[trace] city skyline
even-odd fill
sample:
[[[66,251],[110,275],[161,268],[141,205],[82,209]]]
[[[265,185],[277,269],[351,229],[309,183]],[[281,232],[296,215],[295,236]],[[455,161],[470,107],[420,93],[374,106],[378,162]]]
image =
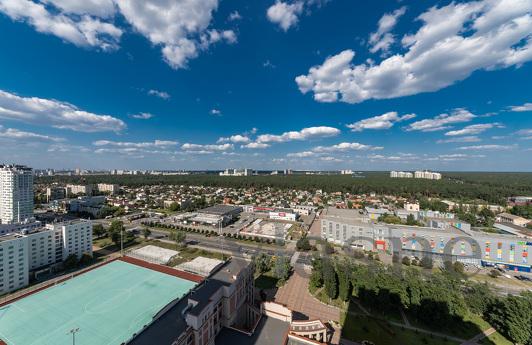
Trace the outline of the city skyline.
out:
[[[341,0],[265,1],[260,3],[212,1],[183,4],[173,1],[135,3],[123,0],[73,1],[0,0],[0,26],[4,35],[4,48],[0,60],[0,152],[3,163],[25,164],[35,168],[159,170],[221,170],[227,168],[250,168],[256,170],[339,170],[532,171],[532,103],[530,82],[532,53],[532,6],[529,0],[495,1],[409,3],[387,0],[370,7]]]

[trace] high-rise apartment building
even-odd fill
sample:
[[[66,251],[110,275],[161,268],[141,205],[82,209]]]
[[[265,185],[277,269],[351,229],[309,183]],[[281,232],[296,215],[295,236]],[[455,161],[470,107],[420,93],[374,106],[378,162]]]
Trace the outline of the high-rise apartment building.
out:
[[[31,168],[25,166],[15,165],[0,165],[0,222],[3,224],[9,224],[22,222],[33,217],[34,200],[33,187],[33,173]]]
[[[19,289],[28,285],[29,279],[29,268],[28,245],[27,237],[20,234],[11,234],[0,237],[0,295]]]

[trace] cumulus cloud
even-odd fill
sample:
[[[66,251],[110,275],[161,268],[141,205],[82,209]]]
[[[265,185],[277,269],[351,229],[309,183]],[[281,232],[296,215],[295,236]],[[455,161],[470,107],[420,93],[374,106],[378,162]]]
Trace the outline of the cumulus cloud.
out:
[[[177,145],[178,143],[177,141],[159,140],[155,140],[152,142],[120,142],[104,140],[99,140],[94,142],[93,141],[93,145],[98,146],[104,146],[125,147],[142,148],[165,147],[169,147]]]
[[[510,109],[511,111],[516,112],[525,112],[532,111],[532,103],[524,103],[523,105],[515,106],[511,106]]]
[[[233,21],[242,19],[242,17],[239,12],[235,10],[236,11],[231,12],[228,18],[229,21]]]
[[[118,132],[126,128],[126,124],[121,120],[109,115],[100,115],[81,110],[71,104],[64,102],[34,97],[22,97],[15,94],[0,90],[0,118],[10,120],[15,120],[31,124],[44,125],[49,125],[56,128],[64,129],[68,129],[81,132],[94,132],[113,131]]]
[[[197,57],[200,52],[207,49],[213,44],[219,42],[236,43],[236,34],[231,30],[219,30],[210,27],[213,13],[218,8],[218,0],[186,1],[164,0],[44,0],[0,0],[0,10],[13,20],[26,22],[40,32],[54,35],[77,46],[94,47],[104,50],[117,49],[122,35],[125,29],[118,26],[123,17],[135,31],[143,35],[155,46],[161,47],[163,58],[173,69],[185,68],[189,60]],[[118,14],[122,15],[117,21]]]
[[[270,147],[270,145],[265,143],[251,142],[253,143],[244,144],[246,145],[241,145],[241,148],[256,149],[264,149]]]
[[[490,150],[494,151],[505,150],[511,150],[517,148],[517,145],[504,145],[490,144],[486,144],[488,145],[483,145],[463,146],[458,148],[458,149],[463,150]]]
[[[404,128],[408,131],[419,131],[428,132],[442,130],[450,128],[452,124],[468,122],[478,117],[465,109],[459,108],[454,110],[450,114],[444,113],[439,115],[431,119],[425,119],[418,121],[412,123]]]
[[[479,124],[471,125],[467,126],[462,129],[458,130],[449,131],[444,134],[447,136],[453,136],[472,135],[476,135],[482,133],[487,130],[489,129],[496,128],[504,128],[503,124],[497,123],[487,123],[485,124]]]
[[[517,66],[532,60],[532,17],[530,13],[530,0],[485,0],[465,3],[454,2],[442,7],[432,7],[417,18],[423,24],[415,34],[402,36],[402,45],[406,50],[405,54],[397,53],[376,64],[369,62],[357,65],[353,64],[355,52],[349,49],[327,58],[322,65],[311,67],[308,74],[298,76],[295,80],[302,93],[313,92],[315,101],[358,103],[370,99],[386,99],[437,91],[467,78],[476,70],[492,70]]]
[[[388,112],[384,114],[377,116],[369,118],[347,125],[347,127],[356,132],[358,131],[362,131],[366,129],[373,129],[377,130],[384,129],[388,129],[392,127],[394,123],[411,119],[417,116],[414,114],[407,114],[400,117],[397,112]]]
[[[393,29],[397,23],[398,19],[406,12],[406,7],[403,6],[391,13],[388,13],[382,16],[378,23],[378,28],[376,32],[370,34],[369,40],[370,48],[370,52],[375,53],[380,51],[384,54],[388,54],[390,46],[395,42],[395,38],[393,34],[390,33]]]
[[[260,143],[269,143],[274,142],[278,143],[291,141],[298,140],[305,140],[319,138],[336,136],[341,132],[336,128],[324,126],[319,126],[317,127],[313,127],[305,128],[299,131],[293,131],[285,132],[280,135],[267,134],[259,135],[256,141]]]
[[[519,136],[522,139],[531,140],[532,138],[532,129],[524,129],[517,131],[515,134]]]
[[[455,137],[447,139],[442,139],[437,141],[438,144],[445,143],[461,143],[476,142],[480,142],[481,140],[479,137],[475,136],[464,136],[462,137]]]
[[[28,141],[57,142],[61,142],[66,140],[63,138],[56,137],[38,134],[36,133],[18,130],[19,129],[9,128],[3,129],[3,126],[0,125],[0,139],[22,140],[26,142]]]
[[[221,110],[214,108],[209,111],[209,113],[212,115],[219,116],[223,115],[222,114]]]
[[[230,43],[235,43],[235,34],[230,30],[219,31],[215,29],[208,30],[212,18],[212,14],[217,8],[219,0],[187,1],[162,0],[156,1],[117,0],[117,4],[122,14],[135,30],[142,34],[153,44],[162,47],[162,53],[165,60],[170,66],[176,69],[186,67],[189,60],[196,57],[200,50],[204,50],[211,44],[224,40]]]
[[[312,151],[304,151],[302,152],[289,153],[288,152],[287,157],[301,158],[312,157],[316,155],[316,153]]]
[[[304,1],[298,1],[291,4],[287,2],[279,1],[279,0],[267,9],[267,17],[269,21],[273,23],[278,25],[282,30],[287,31],[290,27],[294,26],[298,23],[299,17],[298,17],[303,11],[304,5]]]
[[[314,152],[338,152],[351,151],[372,150],[380,150],[384,147],[377,146],[367,145],[356,142],[344,142],[342,143],[330,146],[318,146],[313,149]]]
[[[132,118],[145,120],[153,118],[154,116],[153,114],[145,112],[141,112],[141,113],[131,115]]]
[[[164,91],[154,89],[150,89],[149,91],[148,89],[148,95],[154,96],[162,99],[167,100],[171,98],[170,94]]]
[[[238,135],[233,135],[229,137],[220,137],[217,141],[217,143],[231,142],[234,143],[248,143],[251,141],[249,137],[245,135],[236,134]]]
[[[234,145],[229,143],[216,145],[208,144],[209,145],[198,144],[186,143],[181,146],[182,151],[183,150],[188,151],[201,151],[205,152],[220,151],[225,151],[230,150],[234,148]]]
[[[106,1],[97,1],[93,0],[84,4],[80,1],[44,1],[49,5],[55,6],[58,11],[52,11],[48,9],[43,2],[36,2],[28,0],[0,0],[0,12],[2,12],[13,20],[25,22],[32,26],[36,31],[47,34],[51,34],[78,46],[87,47],[95,47],[104,50],[112,50],[118,48],[118,43],[123,32],[122,30],[111,23],[103,21],[89,14],[100,15],[106,15],[113,12],[113,5],[109,8],[105,5]],[[99,2],[102,5],[98,11],[96,8]]]

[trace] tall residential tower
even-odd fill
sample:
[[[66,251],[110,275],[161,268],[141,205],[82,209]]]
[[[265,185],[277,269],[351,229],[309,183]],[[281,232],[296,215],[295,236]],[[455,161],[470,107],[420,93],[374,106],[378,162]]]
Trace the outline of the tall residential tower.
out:
[[[0,224],[9,224],[22,222],[33,217],[34,200],[33,187],[33,173],[31,168],[25,166],[15,165],[0,165]]]

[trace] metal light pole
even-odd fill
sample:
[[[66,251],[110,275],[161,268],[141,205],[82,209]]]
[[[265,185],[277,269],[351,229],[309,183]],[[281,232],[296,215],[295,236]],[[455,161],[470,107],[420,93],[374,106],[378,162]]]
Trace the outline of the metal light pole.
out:
[[[71,329],[68,334],[66,335],[71,334],[72,334],[72,344],[75,345],[75,337],[76,333],[80,331],[80,329],[79,328],[75,328]]]
[[[121,256],[123,256],[123,227],[121,230]]]

